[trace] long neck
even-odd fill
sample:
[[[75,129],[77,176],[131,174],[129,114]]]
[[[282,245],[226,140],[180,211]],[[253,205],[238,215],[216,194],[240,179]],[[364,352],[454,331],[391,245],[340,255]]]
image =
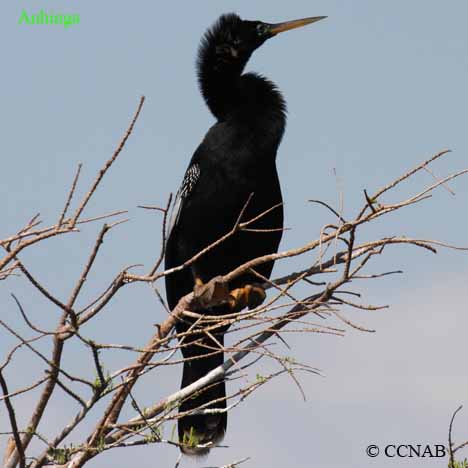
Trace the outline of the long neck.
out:
[[[218,45],[214,38],[206,38],[200,47],[198,61],[197,65],[200,90],[207,105],[214,116],[220,121],[225,120],[226,117],[235,106],[238,101],[239,87],[239,81],[243,70],[247,62],[248,58],[244,61],[225,61],[217,52]]]
[[[208,107],[218,121],[235,121],[252,129],[253,133],[261,133],[267,136],[271,143],[278,145],[282,137],[286,121],[286,107],[285,102],[281,94],[274,84],[262,76],[252,73],[242,74],[248,58],[244,61],[229,62],[220,60],[216,53],[216,44],[205,42],[200,49],[198,64],[198,75],[201,92]]]
[[[228,120],[234,121],[237,125],[242,126],[251,134],[251,137],[257,140],[257,145],[262,143],[267,146],[278,146],[283,135],[286,123],[286,104],[281,94],[277,88],[272,82],[260,75],[253,73],[248,73],[241,75],[238,84],[238,92],[236,105],[227,116]]]

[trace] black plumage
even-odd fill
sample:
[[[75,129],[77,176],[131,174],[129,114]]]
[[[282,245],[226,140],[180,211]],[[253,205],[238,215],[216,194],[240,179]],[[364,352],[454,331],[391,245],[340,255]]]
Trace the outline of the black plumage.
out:
[[[281,94],[274,84],[256,73],[243,73],[244,68],[254,50],[277,33],[317,21],[323,17],[310,18],[277,24],[241,20],[236,14],[222,15],[201,40],[197,65],[199,84],[204,100],[217,120],[193,155],[176,198],[171,218],[166,250],[166,268],[171,268],[182,264],[231,230],[244,207],[243,221],[247,221],[275,206],[280,205],[248,227],[265,232],[239,232],[203,256],[191,267],[166,277],[166,290],[169,307],[173,310],[180,298],[194,290],[195,281],[205,283],[216,276],[226,274],[250,259],[276,252],[281,239],[283,222],[282,196],[276,168],[276,154],[285,129],[285,103]],[[182,351],[184,358],[195,358],[184,362],[182,388],[194,382],[223,362],[223,354],[215,351],[224,343],[225,328],[213,332],[214,340],[199,332],[185,339]],[[183,416],[178,423],[179,440],[185,453],[199,455],[207,452],[210,445],[219,441],[225,433],[227,420],[226,411],[213,414]],[[226,409],[225,384],[222,380],[183,402],[178,411],[188,411],[211,402],[206,408]],[[228,284],[231,292],[260,281],[253,273],[246,273]],[[255,270],[266,278],[270,277],[273,265],[271,261],[258,266]],[[205,312],[211,315],[229,313],[232,309],[227,305],[214,307]],[[185,319],[179,321],[176,328],[179,333],[187,330],[194,322]],[[264,298],[257,293],[246,299],[252,307]]]

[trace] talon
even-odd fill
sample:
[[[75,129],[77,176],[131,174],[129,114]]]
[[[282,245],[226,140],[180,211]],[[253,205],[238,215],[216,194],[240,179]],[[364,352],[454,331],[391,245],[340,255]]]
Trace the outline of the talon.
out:
[[[201,278],[194,273],[193,272],[194,278],[194,290],[197,289],[198,289],[204,286],[204,284]]]
[[[194,285],[194,289],[193,289],[196,296],[201,296],[203,293],[204,284],[202,280],[198,277],[195,277]]]
[[[248,303],[247,303],[249,310],[251,310],[257,307],[263,303],[266,297],[266,294],[264,289],[260,286],[255,285],[251,285],[249,290],[248,297]]]
[[[247,307],[251,310],[259,306],[265,300],[266,294],[264,290],[261,286],[253,285],[247,285],[243,287],[235,289],[230,292],[230,297],[228,301],[230,308],[232,312],[238,312]]]
[[[239,288],[230,292],[230,293],[228,301],[229,307],[230,308],[232,312],[237,312],[241,310],[245,307],[245,304],[243,304],[243,292],[244,292],[243,288]]]

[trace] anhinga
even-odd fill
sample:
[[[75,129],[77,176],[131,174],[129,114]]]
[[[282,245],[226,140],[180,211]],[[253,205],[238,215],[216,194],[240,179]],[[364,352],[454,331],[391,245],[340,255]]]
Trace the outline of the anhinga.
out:
[[[243,73],[244,68],[253,52],[267,40],[278,33],[319,21],[325,17],[312,17],[275,24],[243,20],[235,14],[224,14],[205,34],[200,45],[197,66],[200,89],[206,104],[217,120],[193,155],[175,200],[166,248],[166,268],[179,266],[230,231],[244,208],[243,221],[250,220],[274,206],[279,205],[249,226],[250,230],[238,232],[204,255],[191,266],[166,277],[166,288],[168,303],[172,311],[179,299],[216,276],[226,274],[253,258],[276,252],[281,239],[283,223],[282,196],[276,168],[276,154],[285,129],[286,107],[282,95],[273,83],[256,73]],[[224,343],[225,328],[208,333],[197,332],[186,336],[181,349],[185,360],[181,387],[189,385],[223,363],[223,353],[215,351]],[[203,455],[224,436],[227,422],[226,412],[220,411],[209,414],[195,414],[181,417],[178,422],[179,439],[184,453],[192,455]],[[217,306],[205,311],[210,315],[231,313],[246,306],[254,307],[263,301],[265,294],[259,284],[259,277],[249,271],[228,284],[232,300],[224,306]],[[178,411],[185,412],[200,407],[226,409],[225,381],[220,381],[182,402]],[[256,272],[269,279],[273,266],[271,262],[256,266]],[[195,322],[185,319],[179,321],[176,327],[178,333],[187,331]]]

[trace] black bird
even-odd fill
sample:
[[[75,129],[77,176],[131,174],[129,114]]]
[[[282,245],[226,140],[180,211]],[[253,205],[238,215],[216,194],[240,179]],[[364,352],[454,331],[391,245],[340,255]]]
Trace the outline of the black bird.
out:
[[[276,252],[281,239],[283,223],[282,196],[276,168],[277,150],[284,132],[286,119],[286,106],[282,95],[271,81],[255,73],[242,73],[253,52],[267,40],[281,32],[319,21],[326,17],[314,17],[274,24],[243,20],[235,14],[225,14],[206,32],[200,44],[197,66],[200,90],[207,105],[217,121],[210,129],[192,157],[175,201],[167,239],[165,265],[167,269],[180,265],[230,231],[244,208],[242,221],[247,221],[275,206],[280,205],[248,227],[258,231],[240,231],[203,256],[190,267],[166,277],[166,290],[169,307],[173,309],[182,297],[216,276],[226,274],[250,259]],[[224,343],[225,327],[212,332],[213,340],[206,334],[196,333],[184,340],[182,350],[184,358],[188,359],[184,364],[181,388],[186,387],[223,363],[223,354],[215,351]],[[222,412],[190,415],[180,418],[178,424],[179,439],[184,453],[191,455],[204,455],[212,445],[221,440],[226,430],[227,414]],[[266,298],[263,289],[254,285],[260,281],[253,273],[245,273],[229,285],[232,301],[225,305],[211,308],[205,314],[226,314],[246,306],[255,307]],[[226,409],[225,382],[220,381],[181,403],[179,411],[185,412],[200,407]],[[256,266],[256,271],[265,277],[270,277],[273,266],[271,262]],[[179,333],[187,331],[194,322],[185,319],[179,321],[176,327]]]

